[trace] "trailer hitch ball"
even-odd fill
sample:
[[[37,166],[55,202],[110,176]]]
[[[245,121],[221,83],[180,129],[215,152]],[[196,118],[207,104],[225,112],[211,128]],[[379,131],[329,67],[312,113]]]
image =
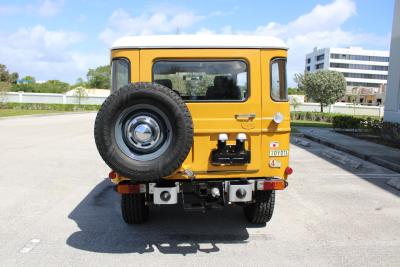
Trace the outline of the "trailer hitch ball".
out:
[[[220,192],[219,188],[215,187],[211,189],[211,193],[212,197],[216,198],[220,197]]]
[[[164,192],[161,192],[160,197],[161,200],[167,202],[171,199],[171,195],[170,192],[166,191],[162,191]]]
[[[236,194],[237,198],[242,199],[244,199],[246,196],[246,190],[242,188],[238,188],[240,189],[237,189]]]

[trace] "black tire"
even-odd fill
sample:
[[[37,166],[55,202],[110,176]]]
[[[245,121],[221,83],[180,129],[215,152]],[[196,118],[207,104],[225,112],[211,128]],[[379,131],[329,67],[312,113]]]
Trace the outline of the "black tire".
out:
[[[147,221],[149,216],[149,208],[146,204],[145,194],[123,194],[121,197],[121,208],[123,220],[128,224],[139,224],[143,223]]]
[[[193,125],[190,113],[185,103],[177,93],[167,87],[154,83],[134,83],[123,87],[110,95],[101,106],[96,118],[94,132],[97,149],[103,159],[109,167],[121,175],[129,178],[134,182],[148,182],[157,181],[173,173],[185,160],[192,146],[193,140]],[[149,134],[154,147],[149,148],[142,144],[142,140],[138,140],[137,130],[141,123],[154,128]],[[138,122],[139,118],[143,121]],[[152,124],[147,122],[151,120]]]
[[[274,208],[275,200],[275,191],[255,191],[255,203],[244,207],[244,213],[247,220],[252,223],[257,224],[264,224],[267,222],[269,222],[272,217]]]

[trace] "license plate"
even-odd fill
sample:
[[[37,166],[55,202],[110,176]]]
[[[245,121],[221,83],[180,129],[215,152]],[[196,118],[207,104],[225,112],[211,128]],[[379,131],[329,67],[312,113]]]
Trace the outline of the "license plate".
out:
[[[273,157],[283,157],[288,156],[289,152],[288,150],[270,150],[270,155],[268,156]]]

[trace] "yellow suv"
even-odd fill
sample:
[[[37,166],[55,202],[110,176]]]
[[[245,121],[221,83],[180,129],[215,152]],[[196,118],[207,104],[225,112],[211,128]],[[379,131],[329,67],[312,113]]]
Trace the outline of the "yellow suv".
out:
[[[121,38],[114,43],[111,49],[112,79],[112,93],[105,101],[98,113],[94,130],[96,143],[99,153],[112,170],[108,176],[116,185],[116,191],[122,194],[121,207],[124,221],[129,224],[145,222],[149,216],[149,206],[179,204],[185,209],[200,210],[235,205],[243,206],[245,216],[252,223],[264,224],[272,218],[276,191],[287,187],[286,179],[293,171],[288,165],[290,126],[290,114],[287,96],[286,73],[287,46],[275,37],[219,35],[166,35],[162,36],[142,36]]]

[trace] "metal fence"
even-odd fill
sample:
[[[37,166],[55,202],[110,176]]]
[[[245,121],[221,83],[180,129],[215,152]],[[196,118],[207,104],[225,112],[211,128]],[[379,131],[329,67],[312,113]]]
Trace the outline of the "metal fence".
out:
[[[42,93],[11,92],[5,94],[5,102],[28,103],[37,103],[60,104],[79,104],[79,97],[75,96],[68,96],[64,94]],[[356,105],[345,103],[336,103],[336,104],[324,107],[324,112],[345,114],[354,115],[360,115],[377,116],[382,117],[384,112],[384,107],[380,106],[370,106]],[[317,103],[300,103],[295,105],[291,104],[291,111],[303,111],[320,112],[320,105]],[[104,96],[88,96],[81,98],[81,104],[102,104],[106,97]]]

